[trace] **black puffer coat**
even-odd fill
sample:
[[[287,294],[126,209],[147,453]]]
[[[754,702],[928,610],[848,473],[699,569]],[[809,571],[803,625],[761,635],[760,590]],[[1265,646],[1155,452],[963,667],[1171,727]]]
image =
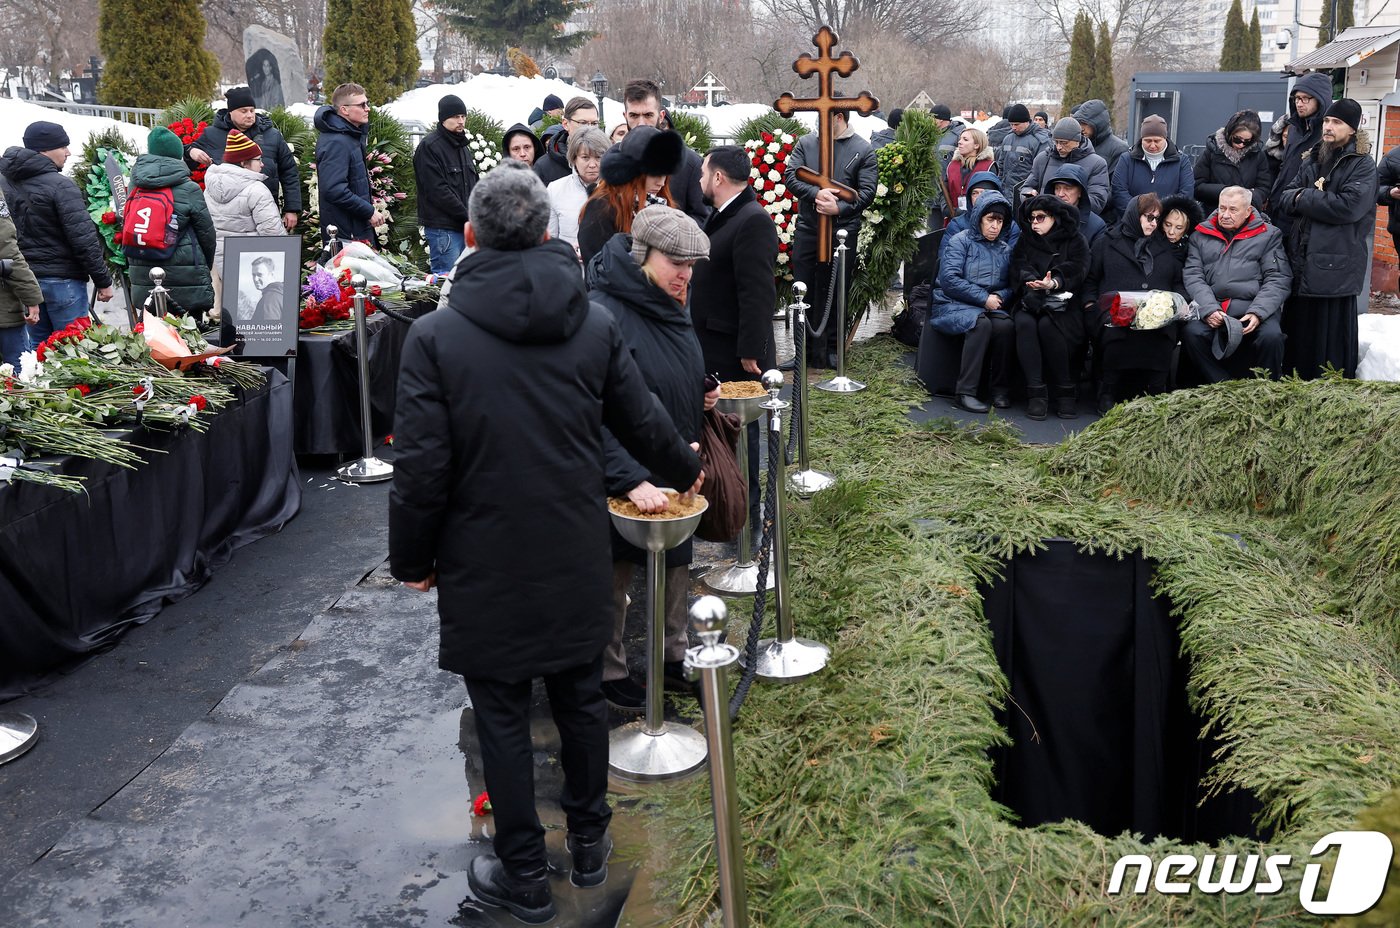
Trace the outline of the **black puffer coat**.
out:
[[[370,221],[374,214],[366,159],[368,126],[356,127],[339,115],[333,106],[328,105],[318,108],[313,122],[319,132],[316,150],[316,160],[319,191],[320,224],[323,230],[333,225],[337,227],[339,238],[343,241],[355,240],[372,241],[374,236]]]
[[[1287,237],[1288,254],[1294,271],[1294,292],[1304,296],[1352,296],[1360,294],[1371,258],[1371,242],[1377,205],[1377,167],[1371,156],[1370,134],[1361,128],[1328,165],[1321,165],[1322,142],[1303,156],[1303,165],[1293,185],[1283,191],[1276,208],[1293,219]]]
[[[1251,190],[1253,206],[1262,209],[1268,197],[1273,182],[1274,162],[1263,152],[1263,139],[1257,138],[1241,151],[1229,144],[1229,138],[1239,127],[1233,123],[1228,123],[1206,140],[1205,149],[1196,161],[1194,167],[1195,184],[1194,195],[1206,213],[1213,212],[1218,205],[1220,192],[1227,186],[1238,186]]]
[[[265,182],[276,201],[281,203],[282,212],[301,212],[303,208],[298,162],[295,155],[279,130],[267,115],[258,112],[253,126],[243,133],[262,148]],[[209,154],[214,164],[222,163],[228,135],[233,127],[227,109],[217,111],[214,120],[188,149],[197,148]],[[279,189],[283,197],[279,201]]]
[[[1388,207],[1387,230],[1391,236],[1393,243],[1400,247],[1400,202],[1391,197],[1390,192],[1393,187],[1400,186],[1400,146],[1395,146],[1383,156],[1378,167],[1378,179],[1377,204]]]
[[[1293,186],[1301,165],[1303,154],[1320,141],[1322,120],[1332,100],[1332,82],[1327,73],[1311,72],[1298,78],[1289,97],[1287,114],[1275,123],[1265,144],[1266,154],[1275,160],[1274,179],[1268,203],[1253,203],[1254,207],[1279,220],[1280,227],[1287,231],[1287,214],[1279,215],[1279,201],[1285,188]],[[1305,119],[1298,115],[1294,98],[1298,92],[1306,93],[1318,102],[1318,107],[1313,116]],[[1286,145],[1282,143],[1282,130],[1288,126],[1288,137]]]
[[[441,625],[439,665],[470,678],[516,682],[587,663],[601,653],[612,632],[609,526],[604,479],[603,425],[673,486],[690,487],[701,469],[699,459],[687,448],[647,389],[612,317],[587,299],[572,247],[560,240],[520,252],[480,249],[460,262],[446,308],[415,321],[403,347],[397,394],[395,472],[389,508],[389,562],[395,578],[416,582],[437,571]]]
[[[472,152],[465,135],[447,131],[439,125],[414,151],[413,160],[415,174],[418,222],[426,229],[447,230],[460,233],[468,219],[468,203],[471,192],[478,179]]]
[[[613,236],[589,265],[590,299],[614,315],[625,343],[648,385],[687,442],[698,441],[702,427],[705,373],[702,352],[688,312],[645,276],[630,254],[632,240],[629,234],[619,233]],[[666,486],[665,479],[654,474],[625,450],[614,436],[605,437],[607,489],[610,495],[621,496],[647,480],[658,486]],[[614,532],[614,558],[644,563],[646,553],[626,543]],[[684,566],[691,561],[690,541],[667,552],[667,566]]]
[[[111,286],[112,280],[105,258],[104,248],[95,225],[87,210],[84,196],[72,179],[63,175],[55,163],[43,155],[25,148],[11,147],[0,160],[0,176],[3,180],[3,193],[17,230],[20,248],[36,278],[51,277],[86,281],[90,278],[98,288]]]

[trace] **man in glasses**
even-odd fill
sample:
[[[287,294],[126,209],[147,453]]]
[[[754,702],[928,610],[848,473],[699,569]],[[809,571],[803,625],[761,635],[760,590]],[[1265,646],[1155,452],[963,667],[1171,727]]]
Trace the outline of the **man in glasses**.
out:
[[[1231,116],[1224,125],[1207,138],[1204,150],[1194,163],[1195,195],[1207,215],[1217,207],[1221,191],[1228,186],[1240,186],[1251,190],[1253,203],[1266,202],[1273,183],[1274,163],[1264,152],[1259,113],[1252,110],[1242,110]]]
[[[1275,160],[1275,174],[1268,203],[1255,205],[1261,207],[1280,228],[1287,232],[1292,218],[1279,214],[1279,201],[1283,192],[1292,186],[1301,168],[1303,154],[1321,140],[1323,114],[1332,101],[1332,80],[1326,73],[1312,72],[1298,78],[1290,95],[1288,115],[1275,123],[1265,147],[1266,153]],[[1286,126],[1288,130],[1286,143],[1282,137]]]
[[[1078,165],[1084,173],[1085,188],[1088,195],[1087,208],[1101,214],[1109,201],[1109,172],[1106,160],[1096,153],[1093,143],[1083,136],[1080,123],[1073,118],[1065,117],[1056,123],[1052,132],[1052,145],[1042,150],[1036,157],[1021,192],[1022,201],[1040,193],[1049,193],[1048,181],[1066,164]]]
[[[370,103],[363,87],[354,83],[340,84],[332,93],[331,103],[318,109],[313,120],[318,134],[315,156],[320,203],[320,222],[323,230],[334,224],[342,241],[356,240],[374,244],[374,229],[385,222],[385,216],[376,212],[372,204],[366,155]]]
[[[596,129],[601,124],[596,102],[582,96],[577,96],[570,99],[563,109],[562,119],[558,126],[546,130],[543,138],[545,153],[536,159],[533,166],[536,174],[546,186],[554,181],[568,176],[573,171],[567,156],[570,135],[591,127]]]

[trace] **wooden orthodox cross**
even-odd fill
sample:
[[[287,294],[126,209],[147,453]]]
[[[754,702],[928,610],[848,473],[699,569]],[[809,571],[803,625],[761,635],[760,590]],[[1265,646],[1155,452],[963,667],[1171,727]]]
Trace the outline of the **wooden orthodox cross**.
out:
[[[822,26],[811,41],[822,52],[816,59],[809,53],[800,54],[792,69],[804,79],[816,75],[818,79],[818,94],[812,98],[796,98],[790,93],[783,93],[774,104],[774,109],[787,118],[797,111],[817,112],[818,121],[819,159],[817,171],[805,165],[797,168],[796,177],[822,188],[833,190],[838,197],[852,203],[858,196],[857,191],[833,179],[835,166],[833,116],[833,110],[854,110],[867,115],[880,107],[878,101],[864,90],[856,98],[838,98],[833,95],[832,76],[848,77],[860,66],[857,58],[847,51],[832,59],[831,50],[840,39],[829,26]],[[828,264],[832,258],[832,217],[818,212],[818,261]]]

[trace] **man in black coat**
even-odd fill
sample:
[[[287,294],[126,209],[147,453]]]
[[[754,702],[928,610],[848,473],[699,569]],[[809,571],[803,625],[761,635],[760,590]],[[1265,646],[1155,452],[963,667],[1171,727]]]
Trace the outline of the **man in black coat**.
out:
[[[709,260],[696,264],[691,284],[691,316],[702,350],[706,371],[716,374],[721,380],[758,380],[762,372],[776,365],[772,318],[777,299],[775,270],[780,241],[773,219],[759,204],[749,181],[751,162],[742,146],[728,145],[712,149],[702,161],[701,188],[707,202],[716,209],[704,229],[710,240]],[[759,477],[759,424],[755,422],[748,424],[748,466],[750,511],[756,514],[760,508]]]
[[[711,213],[700,188],[701,157],[686,146],[681,166],[670,178],[669,185],[676,207],[690,216],[703,228]],[[659,85],[649,80],[632,80],[624,89],[624,116],[630,130],[645,125],[655,126],[663,130],[671,128],[667,112],[663,107]]]
[[[1289,112],[1274,123],[1264,153],[1275,160],[1275,170],[1268,203],[1254,203],[1255,208],[1263,210],[1278,227],[1287,233],[1291,218],[1279,208],[1283,192],[1293,185],[1302,165],[1302,156],[1321,140],[1323,115],[1332,102],[1332,83],[1329,74],[1311,71],[1297,79],[1289,98]],[[1286,145],[1281,135],[1286,127],[1288,132]]]
[[[236,128],[260,147],[263,153],[263,172],[266,184],[276,201],[280,192],[283,198],[283,225],[290,232],[295,228],[303,208],[300,179],[297,160],[284,138],[269,117],[256,111],[251,90],[247,87],[235,87],[226,93],[226,109],[217,111],[214,120],[193,144],[186,146],[186,159],[191,167],[222,163],[229,130]]]
[[[476,898],[536,924],[556,915],[547,879],[544,833],[536,813],[529,713],[533,678],[543,677],[562,745],[563,797],[574,886],[598,886],[606,879],[609,839],[607,712],[601,687],[602,653],[612,630],[609,525],[603,470],[603,426],[638,459],[677,487],[699,488],[702,465],[646,387],[612,316],[589,303],[572,246],[547,239],[549,204],[545,189],[526,166],[508,159],[481,180],[472,193],[465,241],[476,250],[459,263],[447,307],[418,320],[410,329],[402,354],[396,412],[396,470],[389,511],[391,571],[414,590],[439,589],[440,667],[463,675],[475,714],[485,781],[494,808],[496,853],[473,858],[467,879]]]
[[[1357,299],[1362,293],[1370,259],[1377,201],[1377,167],[1371,156],[1371,140],[1365,130],[1360,130],[1361,106],[1353,100],[1345,98],[1332,103],[1322,121],[1322,140],[1302,157],[1302,166],[1293,185],[1283,191],[1276,206],[1278,212],[1293,218],[1286,243],[1293,270],[1293,294],[1286,305],[1282,320],[1285,342],[1285,371],[1293,369],[1304,379],[1316,379],[1328,364],[1354,378],[1359,356]]]
[[[70,153],[67,132],[57,123],[41,121],[30,124],[23,133],[23,147],[10,147],[0,159],[0,190],[8,204],[18,235],[19,246],[39,284],[44,298],[37,323],[29,324],[28,339],[33,346],[88,312],[87,282],[90,277],[97,290],[97,299],[105,302],[112,298],[112,278],[105,259],[104,247],[87,208],[85,197],[73,180],[60,173]]]
[[[836,110],[833,114],[834,147],[833,178],[858,192],[854,202],[838,198],[832,190],[820,188],[797,177],[797,169],[805,165],[816,171],[820,164],[819,133],[813,132],[799,139],[788,159],[783,180],[788,191],[798,199],[799,208],[794,237],[793,275],[808,286],[808,300],[814,305],[808,326],[819,326],[835,266],[835,237],[833,241],[833,262],[827,266],[818,264],[818,213],[833,217],[834,230],[847,230],[846,287],[848,295],[854,279],[856,245],[864,211],[874,201],[878,180],[878,166],[875,150],[848,125],[848,111]],[[825,330],[819,339],[809,335],[807,347],[809,368],[835,367],[836,312],[834,303]],[[848,306],[848,319],[856,308]]]
[[[373,207],[366,160],[369,112],[369,103],[364,88],[357,84],[347,83],[336,87],[332,94],[332,104],[319,107],[312,122],[319,131],[316,150],[316,160],[320,205],[320,222],[323,230],[336,225],[341,241],[355,240],[374,244],[374,229],[383,224],[386,218]]]
[[[471,191],[478,179],[472,151],[468,143],[465,128],[466,107],[459,97],[449,94],[439,100],[438,125],[418,146],[413,155],[416,187],[418,221],[423,226],[428,248],[431,274],[447,274],[464,249],[464,226],[468,219],[468,204]]]

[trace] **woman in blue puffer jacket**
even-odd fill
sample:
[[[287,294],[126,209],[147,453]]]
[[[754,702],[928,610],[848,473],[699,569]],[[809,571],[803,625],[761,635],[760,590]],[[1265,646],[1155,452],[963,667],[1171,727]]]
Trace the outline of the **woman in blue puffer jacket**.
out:
[[[1007,306],[1012,292],[1008,282],[1012,250],[1007,241],[1011,213],[1010,204],[1000,192],[989,190],[979,196],[973,208],[969,227],[955,235],[942,255],[937,284],[931,298],[929,325],[941,334],[964,335],[959,373],[955,389],[958,406],[973,413],[986,413],[989,407],[977,397],[984,364],[990,352],[990,391],[993,406],[1004,409],[1010,405],[1009,378],[1015,330]]]

